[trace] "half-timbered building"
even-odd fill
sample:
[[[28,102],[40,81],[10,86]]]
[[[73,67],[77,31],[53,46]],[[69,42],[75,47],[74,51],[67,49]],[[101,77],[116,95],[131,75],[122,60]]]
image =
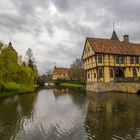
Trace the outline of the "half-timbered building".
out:
[[[123,41],[120,41],[115,31],[114,30],[110,39],[94,38],[86,38],[85,45],[83,52],[82,59],[84,64],[84,68],[86,72],[87,82],[87,87],[90,91],[90,89],[95,90],[91,88],[93,88],[97,89],[94,91],[98,91],[101,88],[99,91],[105,91],[100,86],[108,85],[104,87],[109,89],[106,90],[108,91],[112,90],[117,87],[112,86],[115,83],[120,82],[130,83],[137,82],[137,84],[140,80],[140,44],[132,43],[129,42],[129,37],[128,35],[124,35],[124,37]],[[113,87],[111,89],[110,86],[111,86]],[[101,83],[99,84],[96,83]],[[107,83],[105,84],[102,83]]]

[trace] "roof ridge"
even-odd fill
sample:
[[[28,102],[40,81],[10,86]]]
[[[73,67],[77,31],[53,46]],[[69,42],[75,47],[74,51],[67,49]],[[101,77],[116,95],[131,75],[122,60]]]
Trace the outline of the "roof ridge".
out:
[[[111,41],[119,43],[132,44],[136,45],[140,45],[140,43],[131,42],[119,41],[119,42],[115,40],[113,40],[106,38],[93,38],[89,37],[91,38],[87,37],[87,39],[97,39],[104,40]]]
[[[117,54],[132,55],[140,55],[140,44],[136,43],[138,44],[134,43],[129,43],[122,41],[118,41],[109,39],[95,38],[87,38],[87,39],[89,42],[94,52],[109,53]]]

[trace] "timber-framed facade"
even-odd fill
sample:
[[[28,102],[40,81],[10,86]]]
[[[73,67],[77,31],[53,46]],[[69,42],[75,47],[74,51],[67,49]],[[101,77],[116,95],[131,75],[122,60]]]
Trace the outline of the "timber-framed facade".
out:
[[[53,70],[52,77],[53,82],[54,81],[59,79],[64,80],[69,80],[69,73],[71,69],[69,68],[65,68],[59,67],[59,68],[55,66]]]
[[[114,30],[111,39],[91,38],[87,38],[86,40],[82,58],[84,64],[84,68],[86,72],[87,86],[88,88],[88,83],[90,83],[90,85],[95,84],[98,86],[97,83],[106,83],[115,83],[120,82],[131,83],[135,82],[139,83],[140,81],[140,44],[130,43],[129,41],[129,37],[128,35],[124,35],[124,40],[120,41],[115,31]]]

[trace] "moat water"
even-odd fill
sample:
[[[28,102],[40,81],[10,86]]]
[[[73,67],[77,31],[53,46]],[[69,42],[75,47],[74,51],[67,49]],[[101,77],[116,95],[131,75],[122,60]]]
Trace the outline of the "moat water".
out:
[[[95,94],[78,92],[65,89],[58,90],[57,89],[53,90],[42,90],[37,93],[18,95],[4,98],[0,98],[0,140],[140,140],[140,96],[130,94],[118,93],[109,93]]]

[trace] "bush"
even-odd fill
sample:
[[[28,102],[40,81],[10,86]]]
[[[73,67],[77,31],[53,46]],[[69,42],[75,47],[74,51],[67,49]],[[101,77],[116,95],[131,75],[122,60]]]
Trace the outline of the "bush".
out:
[[[39,78],[37,80],[37,85],[41,86],[45,86],[45,83],[43,79]]]
[[[62,83],[67,83],[80,84],[85,85],[86,84],[85,81],[71,80],[62,79],[58,79],[54,81],[54,85],[57,86],[58,86]]]

